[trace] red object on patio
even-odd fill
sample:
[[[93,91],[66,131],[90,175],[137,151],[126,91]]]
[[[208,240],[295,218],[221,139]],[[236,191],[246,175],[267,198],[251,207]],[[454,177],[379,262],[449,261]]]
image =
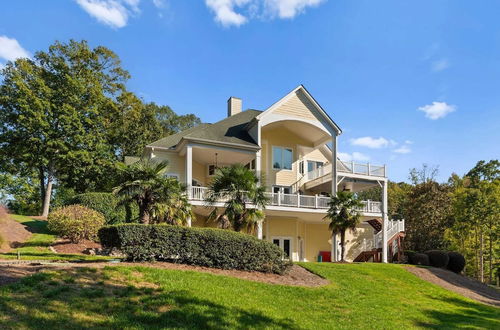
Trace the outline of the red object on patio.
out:
[[[329,251],[321,251],[320,250],[319,255],[322,256],[322,261],[325,262],[331,262],[331,252]]]

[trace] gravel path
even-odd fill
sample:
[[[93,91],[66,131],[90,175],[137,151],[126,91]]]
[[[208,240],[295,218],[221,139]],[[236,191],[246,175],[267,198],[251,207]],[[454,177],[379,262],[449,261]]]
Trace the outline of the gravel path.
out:
[[[472,299],[489,305],[500,307],[500,291],[480,282],[444,269],[434,268],[412,267],[405,268],[412,273],[425,280],[451,291],[455,292]]]

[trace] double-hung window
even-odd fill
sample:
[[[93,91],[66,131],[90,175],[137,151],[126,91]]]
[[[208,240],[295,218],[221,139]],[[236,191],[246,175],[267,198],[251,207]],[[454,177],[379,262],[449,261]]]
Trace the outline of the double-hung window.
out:
[[[291,148],[279,147],[273,146],[272,150],[273,154],[273,169],[282,170],[280,169],[290,170],[292,169],[293,153],[292,149]]]

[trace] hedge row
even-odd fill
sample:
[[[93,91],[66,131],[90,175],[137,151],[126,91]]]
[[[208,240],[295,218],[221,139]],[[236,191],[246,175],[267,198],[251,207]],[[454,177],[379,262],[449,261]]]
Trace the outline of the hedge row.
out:
[[[103,214],[107,224],[114,224],[126,222],[134,222],[138,217],[138,208],[136,204],[126,205],[119,205],[119,198],[112,193],[95,192],[76,195],[67,203],[71,204],[78,204],[90,208]]]
[[[290,262],[283,260],[283,251],[270,242],[260,240],[252,236],[227,230],[208,228],[192,228],[166,225],[162,224],[156,225],[125,224],[104,227],[99,230],[99,237],[102,245],[107,248],[118,248],[132,261],[167,261],[215,268],[267,272],[282,274],[289,268]]]
[[[415,265],[431,266],[439,268],[445,268],[452,271],[456,273],[460,273],[465,267],[465,259],[463,255],[457,252],[449,252],[438,250],[430,250],[423,253],[419,253],[412,251],[406,251],[405,253],[408,257],[408,263]]]

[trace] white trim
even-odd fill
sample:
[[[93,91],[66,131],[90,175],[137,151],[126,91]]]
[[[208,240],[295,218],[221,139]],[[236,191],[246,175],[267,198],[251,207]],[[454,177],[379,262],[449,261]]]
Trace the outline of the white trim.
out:
[[[285,240],[290,240],[290,249],[289,260],[296,261],[294,257],[294,238],[289,236],[272,236],[270,241],[273,245],[274,244],[273,241],[274,239],[278,239],[279,241],[279,246],[283,251],[284,241]]]
[[[259,121],[265,117],[269,114],[275,109],[279,107],[284,103],[290,99],[297,91],[302,90],[303,92],[315,107],[317,109],[323,120],[325,120],[330,127],[335,131],[337,135],[340,135],[342,131],[334,121],[330,118],[326,112],[316,101],[303,85],[299,85],[286,95],[272,105],[262,113],[255,117]]]
[[[180,175],[177,173],[166,173],[166,177],[169,178],[175,177],[178,180],[180,180]]]

